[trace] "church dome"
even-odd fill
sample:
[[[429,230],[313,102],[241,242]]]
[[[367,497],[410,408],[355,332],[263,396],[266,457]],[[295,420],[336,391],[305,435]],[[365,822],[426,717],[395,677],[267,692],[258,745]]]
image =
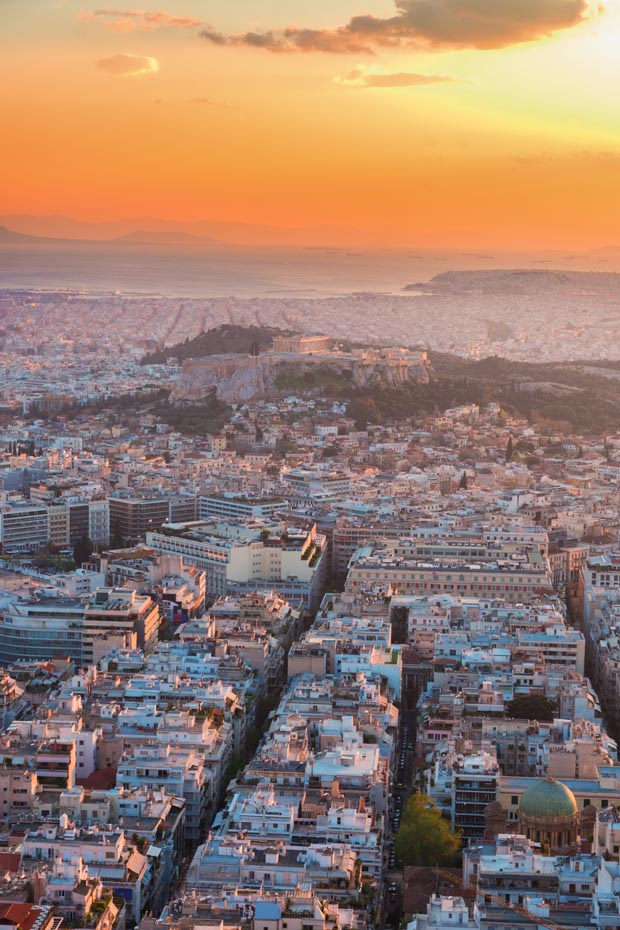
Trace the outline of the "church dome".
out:
[[[521,799],[519,806],[519,816],[530,822],[537,822],[548,824],[574,821],[578,813],[577,803],[574,795],[570,789],[560,782],[550,777],[536,782],[527,789]]]

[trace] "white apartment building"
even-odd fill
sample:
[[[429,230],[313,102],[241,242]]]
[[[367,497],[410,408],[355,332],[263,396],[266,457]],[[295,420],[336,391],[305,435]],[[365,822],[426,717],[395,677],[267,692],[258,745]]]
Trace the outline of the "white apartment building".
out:
[[[147,533],[147,545],[157,552],[182,556],[186,564],[198,567],[206,572],[206,591],[209,596],[243,593],[248,590],[276,587],[281,596],[293,602],[302,600],[305,605],[313,603],[320,597],[325,576],[327,539],[314,528],[310,530],[289,530],[278,536],[267,537],[258,530],[249,533],[246,528],[240,527],[238,536],[231,532],[238,527],[230,525],[231,533],[223,536],[227,526],[222,527],[222,535],[216,535],[211,524],[171,525],[164,530]]]

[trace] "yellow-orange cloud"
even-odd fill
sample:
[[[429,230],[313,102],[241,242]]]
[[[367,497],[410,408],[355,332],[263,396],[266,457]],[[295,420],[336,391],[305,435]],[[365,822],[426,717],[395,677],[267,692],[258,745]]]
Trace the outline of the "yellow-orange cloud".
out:
[[[350,71],[338,75],[333,78],[333,82],[343,86],[360,87],[391,88],[406,87],[415,87],[442,84],[458,83],[458,79],[448,75],[425,74],[410,72],[395,72],[389,73],[383,72],[374,67],[359,65]]]
[[[100,69],[111,75],[129,77],[140,77],[150,75],[159,71],[159,63],[156,58],[149,56],[141,56],[128,53],[120,53],[108,58],[98,60],[97,65]]]
[[[427,46],[463,48],[495,49],[537,39],[576,25],[589,16],[588,0],[395,0],[396,12],[394,16],[383,18],[367,15],[354,16],[347,24],[335,29],[291,27],[226,35],[207,27],[200,31],[201,38],[215,45],[249,46],[275,52],[317,52],[370,54],[380,47]]]
[[[194,27],[202,25],[202,21],[194,17],[186,16],[177,16],[164,11],[126,10],[119,10],[106,8],[93,11],[79,13],[81,21],[90,22],[95,22],[109,29],[119,32],[127,32],[132,30],[151,31],[158,28],[185,27]]]

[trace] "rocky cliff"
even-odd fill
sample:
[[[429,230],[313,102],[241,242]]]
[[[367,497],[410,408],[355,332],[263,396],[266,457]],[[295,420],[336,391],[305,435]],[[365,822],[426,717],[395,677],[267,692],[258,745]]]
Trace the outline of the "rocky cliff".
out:
[[[171,393],[171,401],[199,400],[215,388],[219,399],[228,403],[241,403],[255,399],[275,397],[283,391],[294,394],[294,389],[281,387],[292,378],[302,380],[305,374],[311,373],[316,377],[323,369],[334,375],[340,375],[356,387],[366,387],[374,383],[401,384],[410,381],[427,384],[432,378],[432,368],[425,353],[396,352],[389,354],[374,351],[358,356],[264,355],[256,358],[245,355],[223,355],[202,359],[194,359],[184,362],[181,374]]]

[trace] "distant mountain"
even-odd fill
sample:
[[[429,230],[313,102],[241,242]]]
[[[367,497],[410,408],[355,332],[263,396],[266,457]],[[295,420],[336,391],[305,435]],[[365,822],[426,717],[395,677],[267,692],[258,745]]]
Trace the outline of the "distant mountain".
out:
[[[111,241],[120,242],[128,242],[148,244],[222,244],[220,240],[207,236],[201,236],[179,231],[169,231],[136,230],[118,237]]]
[[[448,295],[513,295],[555,293],[574,293],[582,291],[598,290],[607,292],[620,293],[620,275],[612,272],[590,271],[529,269],[461,270],[443,272],[433,277],[430,281],[406,285],[402,291],[421,294]]]
[[[41,241],[41,237],[33,236],[16,232],[4,226],[0,226],[0,244],[15,244]]]
[[[158,244],[166,245],[181,244],[212,245],[223,244],[211,237],[193,235],[189,233],[170,231],[160,231],[135,230],[113,239],[78,238],[66,236],[33,235],[13,230],[4,225],[0,225],[0,244],[43,244],[58,245],[62,243],[115,243]]]
[[[331,226],[305,227],[275,227],[249,223],[206,220],[187,222],[166,220],[150,217],[136,217],[122,220],[99,222],[82,221],[60,215],[38,216],[16,214],[0,216],[0,224],[23,234],[55,238],[90,240],[112,240],[135,235],[136,231],[143,233],[161,233],[215,239],[223,243],[252,246],[322,247],[343,244],[350,246],[377,246],[376,242],[370,241],[366,233],[357,229]]]

